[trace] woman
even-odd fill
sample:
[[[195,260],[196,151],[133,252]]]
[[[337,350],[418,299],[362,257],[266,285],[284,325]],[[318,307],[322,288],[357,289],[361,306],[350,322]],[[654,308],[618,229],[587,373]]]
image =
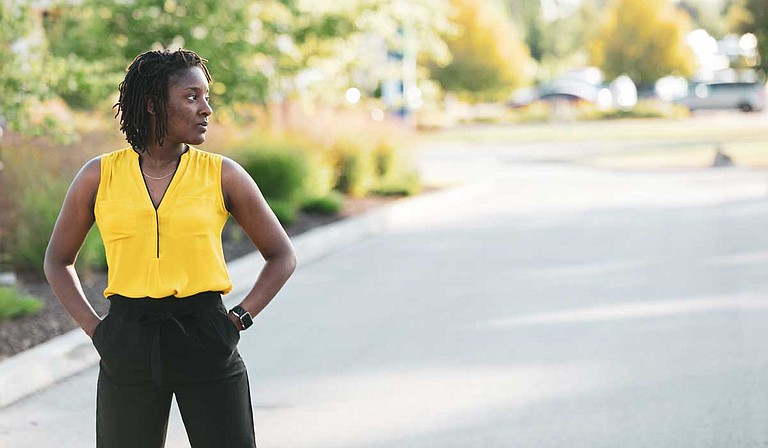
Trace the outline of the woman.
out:
[[[97,446],[105,448],[150,448],[163,447],[172,395],[175,395],[192,447],[256,447],[247,372],[237,349],[240,334],[279,291],[295,268],[295,257],[290,241],[250,176],[233,160],[190,147],[203,143],[212,110],[208,101],[210,77],[205,60],[190,50],[144,52],[130,64],[120,90],[117,113],[129,147],[96,158],[85,164],[72,183],[55,226],[45,257],[45,274],[56,296],[93,342],[101,357],[97,391]],[[226,270],[220,236],[229,213],[238,221],[267,262],[248,295],[228,313],[220,298],[233,288]],[[103,238],[108,266],[108,282],[104,294],[110,301],[110,312],[101,320],[86,299],[73,266],[80,246],[95,221]]]

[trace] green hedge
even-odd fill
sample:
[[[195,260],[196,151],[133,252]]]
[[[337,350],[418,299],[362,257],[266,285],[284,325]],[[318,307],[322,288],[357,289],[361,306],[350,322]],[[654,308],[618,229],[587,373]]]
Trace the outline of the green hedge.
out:
[[[14,207],[16,211],[6,244],[9,249],[10,262],[14,269],[42,275],[45,252],[68,187],[67,183],[61,179],[49,179],[44,182],[26,182],[23,186]],[[88,270],[103,270],[106,266],[106,260],[103,245],[98,231],[94,227],[89,233],[79,253],[77,262],[78,268]]]
[[[332,192],[327,195],[322,197],[308,198],[303,201],[301,208],[302,210],[307,212],[328,215],[333,215],[339,213],[343,207],[344,199],[342,195],[337,192]]]
[[[0,320],[34,313],[40,310],[43,305],[37,299],[22,294],[14,288],[8,287],[0,287]]]
[[[299,153],[291,150],[283,151],[268,150],[266,151],[255,151],[243,154],[240,158],[240,162],[245,170],[251,175],[258,185],[263,195],[267,198],[291,202],[300,200],[304,192],[304,181],[307,171],[306,159]]]

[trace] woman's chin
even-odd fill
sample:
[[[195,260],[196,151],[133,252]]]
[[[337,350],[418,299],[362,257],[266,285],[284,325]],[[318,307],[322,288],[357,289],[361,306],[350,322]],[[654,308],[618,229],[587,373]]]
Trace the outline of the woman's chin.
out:
[[[186,142],[191,145],[199,145],[205,142],[206,138],[205,139],[205,135],[200,135],[190,139]]]

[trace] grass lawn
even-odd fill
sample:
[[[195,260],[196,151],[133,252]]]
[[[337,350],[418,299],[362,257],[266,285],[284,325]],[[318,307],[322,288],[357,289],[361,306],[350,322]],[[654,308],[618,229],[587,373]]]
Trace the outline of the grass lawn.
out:
[[[576,160],[581,163],[604,167],[648,169],[669,168],[703,168],[712,166],[716,150],[714,144],[692,143],[688,145],[669,147],[648,145],[648,147],[640,148],[603,155],[589,156]],[[722,144],[722,151],[731,157],[735,166],[745,167],[757,169],[768,169],[768,138],[758,140],[744,141],[733,141]]]
[[[470,145],[499,144],[509,147],[512,152],[516,144],[543,143],[561,144],[587,143],[616,144],[610,151],[597,154],[577,154],[567,159],[574,162],[605,167],[662,169],[667,168],[697,168],[711,166],[718,144],[737,166],[761,169],[768,169],[768,113],[751,114],[725,112],[699,115],[682,119],[637,119],[503,125],[473,125],[454,128],[431,134],[426,137],[430,142],[450,141],[466,143]],[[631,146],[622,144],[631,141]]]

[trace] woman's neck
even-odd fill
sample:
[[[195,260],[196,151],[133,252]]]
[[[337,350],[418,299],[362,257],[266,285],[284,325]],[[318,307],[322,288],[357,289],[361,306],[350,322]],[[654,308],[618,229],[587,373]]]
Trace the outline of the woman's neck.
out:
[[[187,151],[188,147],[185,143],[172,146],[148,146],[145,151],[140,151],[139,153],[143,166],[163,167],[177,162],[182,154]]]

